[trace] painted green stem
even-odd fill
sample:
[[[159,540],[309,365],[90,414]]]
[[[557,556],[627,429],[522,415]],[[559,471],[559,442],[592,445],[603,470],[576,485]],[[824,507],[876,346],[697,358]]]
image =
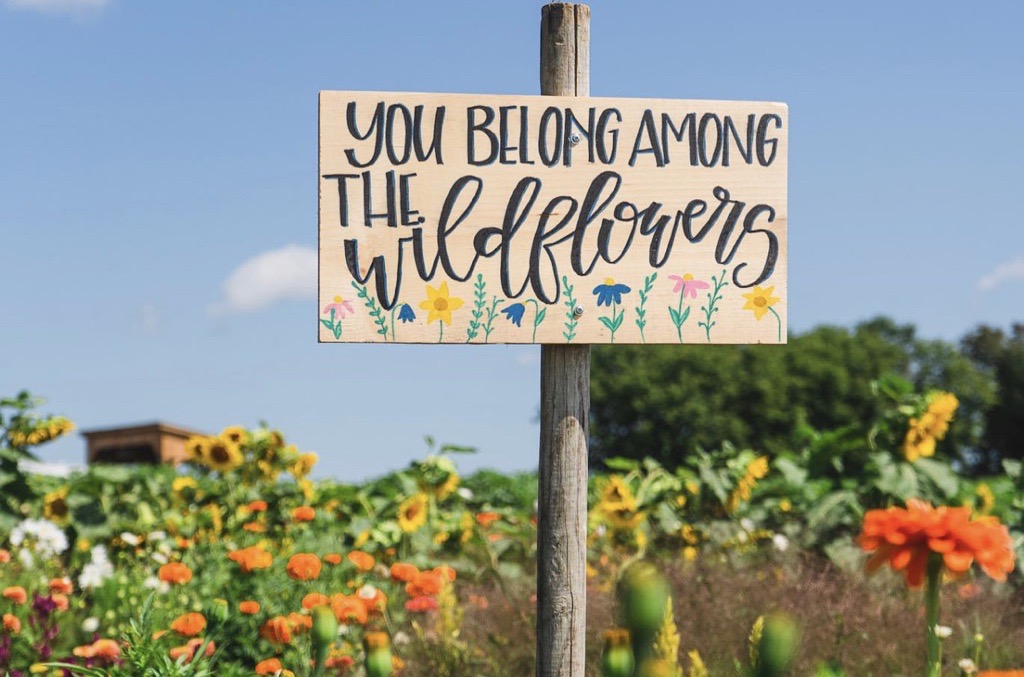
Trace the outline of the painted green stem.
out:
[[[442,343],[443,339],[443,324],[444,324],[443,320],[439,320],[439,338],[438,343]]]
[[[677,317],[681,317],[682,310],[685,292],[686,291],[685,284],[680,292],[679,296],[679,300],[677,308]],[[682,343],[682,339],[681,332],[682,322],[679,322],[676,326],[679,343]]]
[[[926,592],[926,611],[927,677],[941,677],[941,640],[936,631],[939,620],[940,596],[940,588],[943,563],[942,555],[932,553],[927,565]]]
[[[777,321],[778,325],[778,342],[780,343],[782,342],[781,333],[781,319],[777,312],[773,308],[769,307],[769,311],[774,315]]]

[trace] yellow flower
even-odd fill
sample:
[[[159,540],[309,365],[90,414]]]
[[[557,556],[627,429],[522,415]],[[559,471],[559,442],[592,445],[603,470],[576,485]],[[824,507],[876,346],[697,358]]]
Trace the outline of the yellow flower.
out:
[[[438,501],[443,500],[453,493],[457,489],[460,479],[459,474],[452,472],[442,484],[437,487],[432,488],[431,491]]]
[[[766,456],[760,456],[750,463],[747,467],[747,476],[757,480],[762,479],[767,475],[769,468],[768,460]]]
[[[203,462],[208,438],[204,436],[190,436],[185,445],[187,456],[189,462],[198,464]]]
[[[995,497],[993,492],[987,483],[981,483],[976,487],[975,492],[980,501],[978,512],[981,515],[986,515],[990,513],[995,506]]]
[[[687,653],[691,664],[687,677],[709,677],[709,673],[703,660],[698,650],[694,649]]]
[[[71,421],[61,416],[34,421],[32,429],[28,432],[17,430],[8,431],[8,440],[11,446],[18,447],[37,446],[58,438],[74,430],[75,426]]]
[[[297,460],[291,465],[290,470],[291,474],[298,479],[306,477],[311,471],[318,461],[318,456],[314,453],[304,453],[299,455]]]
[[[429,501],[427,495],[423,493],[417,493],[407,499],[400,504],[398,511],[398,523],[403,532],[408,533],[412,533],[418,530],[426,523]]]
[[[684,524],[681,528],[681,536],[684,542],[690,545],[695,545],[699,542],[700,538],[697,532],[692,525]]]
[[[769,467],[768,460],[764,455],[756,458],[747,465],[744,477],[740,479],[729,498],[726,505],[727,512],[734,513],[738,508],[740,503],[747,501],[751,498],[752,490],[758,481],[767,475]]]
[[[753,311],[757,320],[762,319],[772,306],[779,302],[782,298],[771,296],[774,291],[774,286],[763,288],[756,285],[753,291],[742,295],[747,301],[743,309]]]
[[[907,461],[912,463],[922,457],[930,457],[934,455],[936,447],[936,439],[929,434],[927,428],[927,424],[923,425],[919,419],[911,418],[909,424],[902,448],[903,454]]]
[[[50,521],[60,524],[66,522],[69,516],[69,508],[67,502],[67,498],[69,491],[69,487],[65,486],[48,493],[44,497],[43,516]]]
[[[227,439],[236,444],[241,445],[246,445],[249,441],[249,433],[243,426],[230,426],[221,431],[220,436],[222,438]]]
[[[452,321],[451,312],[463,306],[464,300],[450,296],[447,282],[443,282],[436,291],[431,285],[426,285],[427,299],[420,303],[419,307],[430,312],[427,320],[428,324],[438,321],[451,325]]]
[[[353,546],[358,549],[365,545],[369,540],[371,536],[370,530],[363,530],[357,537]]]
[[[779,502],[778,506],[781,512],[788,512],[792,510],[792,503],[790,499],[786,498],[782,498]]]
[[[696,547],[692,546],[688,546],[683,549],[683,555],[685,560],[691,562],[696,560],[698,556],[698,551]]]
[[[212,470],[218,471],[223,474],[235,469],[243,463],[244,458],[239,445],[227,439],[218,437],[211,439],[204,449],[203,463]]]
[[[441,545],[447,541],[450,537],[449,533],[441,531],[434,535],[434,541],[435,545]]]
[[[196,489],[198,485],[196,480],[191,477],[177,477],[172,482],[172,490],[176,493],[180,493],[187,489]]]
[[[921,420],[921,425],[926,426],[928,434],[938,440],[943,440],[948,430],[949,424],[952,420],[959,403],[955,395],[947,392],[936,391],[928,395],[927,402],[927,409]]]

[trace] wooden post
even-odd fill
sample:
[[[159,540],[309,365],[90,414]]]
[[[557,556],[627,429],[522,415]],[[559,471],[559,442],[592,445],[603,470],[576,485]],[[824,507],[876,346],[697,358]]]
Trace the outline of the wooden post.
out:
[[[537,573],[537,649],[536,674],[540,677],[582,677],[585,671],[588,426],[590,377],[590,349],[588,345],[544,345],[541,349],[541,415],[539,477]],[[583,4],[552,3],[542,7],[540,65],[541,91],[542,95],[589,96],[589,42],[590,8]]]

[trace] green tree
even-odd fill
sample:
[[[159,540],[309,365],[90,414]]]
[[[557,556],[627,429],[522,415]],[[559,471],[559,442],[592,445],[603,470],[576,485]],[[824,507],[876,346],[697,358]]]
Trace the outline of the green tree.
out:
[[[964,353],[994,379],[996,390],[996,401],[985,413],[982,432],[977,449],[980,464],[985,471],[999,472],[1002,459],[1024,459],[1024,416],[1024,323],[1015,323],[1008,334],[1002,330],[984,325],[980,326],[964,337],[961,343]]]
[[[982,420],[992,400],[992,379],[947,342],[917,340],[913,325],[900,325],[887,318],[876,318],[850,329],[826,325],[792,338],[787,346],[595,346],[591,383],[592,457],[597,460],[618,456],[637,458],[649,456],[672,468],[697,448],[716,449],[724,441],[774,454],[798,446],[798,432],[804,423],[821,430],[867,425],[877,417],[879,404],[872,391],[872,382],[889,373],[910,379],[918,389],[949,388],[961,399],[962,409],[942,450],[958,456],[980,438]]]

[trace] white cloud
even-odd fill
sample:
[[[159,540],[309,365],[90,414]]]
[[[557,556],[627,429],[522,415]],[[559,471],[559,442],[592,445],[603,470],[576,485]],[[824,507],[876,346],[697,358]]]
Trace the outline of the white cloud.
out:
[[[980,291],[984,292],[991,291],[1009,282],[1020,280],[1024,280],[1024,255],[1010,261],[1000,264],[990,272],[979,279],[975,287]]]
[[[5,6],[12,9],[35,11],[52,14],[73,14],[80,15],[92,12],[98,12],[110,4],[110,0],[1,0]]]
[[[260,254],[245,261],[232,272],[223,283],[221,299],[209,307],[208,312],[213,315],[254,312],[281,301],[299,299],[315,298],[317,290],[318,258],[317,250],[297,245],[289,245],[282,248]]]

